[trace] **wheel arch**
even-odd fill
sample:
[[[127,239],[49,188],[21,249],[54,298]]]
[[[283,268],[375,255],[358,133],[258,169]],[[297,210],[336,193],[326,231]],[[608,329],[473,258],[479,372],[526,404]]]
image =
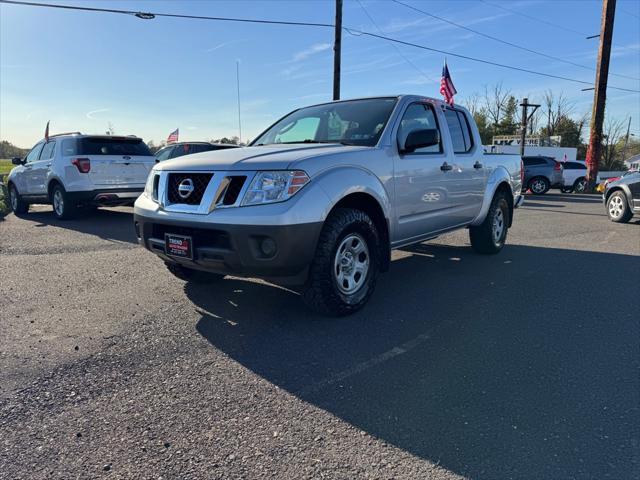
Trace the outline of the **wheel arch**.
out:
[[[64,186],[62,182],[56,177],[52,177],[48,182],[47,187],[47,194],[50,200],[51,200],[54,186],[57,184],[61,186],[64,190]]]
[[[514,197],[510,180],[511,178],[507,170],[503,167],[497,167],[492,173],[488,181],[484,195],[481,209],[477,216],[471,223],[472,226],[476,226],[482,224],[487,215],[495,194],[499,191],[505,191],[508,199],[510,209],[509,218],[509,227],[511,226],[512,222],[514,206]]]
[[[350,208],[359,210],[365,212],[372,220],[380,235],[381,243],[380,256],[381,254],[381,271],[386,271],[389,269],[391,257],[390,239],[389,224],[388,219],[385,215],[383,208],[375,197],[369,193],[365,192],[354,192],[346,195],[333,205],[328,215],[337,209],[342,208]]]
[[[617,191],[621,191],[623,192],[628,206],[632,209],[633,203],[630,199],[632,198],[630,190],[628,190],[628,186],[623,184],[621,185],[617,185],[613,187],[605,192],[605,199],[604,203],[607,204],[609,199],[613,193]]]

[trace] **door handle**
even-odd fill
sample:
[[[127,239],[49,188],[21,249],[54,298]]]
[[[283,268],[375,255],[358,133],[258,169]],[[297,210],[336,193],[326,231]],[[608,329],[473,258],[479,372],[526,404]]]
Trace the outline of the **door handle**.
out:
[[[449,171],[453,169],[453,167],[446,162],[445,162],[441,165],[440,169],[443,171]]]
[[[476,161],[474,165],[475,170],[476,169],[479,169],[483,167],[483,165],[478,161]]]
[[[49,167],[53,164],[51,163],[47,163],[46,166]]]

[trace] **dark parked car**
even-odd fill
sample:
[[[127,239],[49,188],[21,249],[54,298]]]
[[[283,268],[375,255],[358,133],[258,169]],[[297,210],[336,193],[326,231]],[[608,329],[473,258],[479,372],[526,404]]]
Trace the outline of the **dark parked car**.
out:
[[[563,168],[560,162],[551,157],[541,156],[522,156],[524,167],[524,181],[525,189],[529,189],[532,193],[540,195],[546,193],[550,188],[554,187],[560,188],[563,183]]]
[[[208,151],[234,148],[238,148],[238,145],[228,144],[218,144],[207,142],[177,142],[160,149],[155,155],[157,163],[158,162],[179,157],[186,155]]]
[[[636,171],[634,172],[629,172],[620,178],[610,183],[608,183],[603,194],[603,199],[607,213],[611,221],[619,223],[627,223],[635,213],[640,213],[640,172]]]

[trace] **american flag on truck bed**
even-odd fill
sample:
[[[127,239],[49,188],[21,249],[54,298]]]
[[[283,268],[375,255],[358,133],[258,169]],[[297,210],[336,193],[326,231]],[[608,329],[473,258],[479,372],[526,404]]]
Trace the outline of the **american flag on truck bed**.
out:
[[[454,105],[454,96],[457,92],[451,78],[446,61],[443,67],[441,80],[440,85],[440,92],[444,97],[446,102],[450,105]]]
[[[171,132],[167,139],[167,143],[171,143],[176,142],[178,141],[179,133],[179,129],[174,130],[176,131]]]

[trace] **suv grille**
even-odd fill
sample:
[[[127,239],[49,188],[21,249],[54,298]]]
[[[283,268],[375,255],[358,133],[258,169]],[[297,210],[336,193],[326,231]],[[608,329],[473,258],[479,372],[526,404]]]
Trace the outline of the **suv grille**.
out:
[[[170,203],[175,204],[199,205],[201,202],[205,191],[213,175],[212,173],[169,173],[168,178],[168,199]],[[189,178],[193,184],[193,191],[185,198],[181,196],[178,188],[181,183]]]

